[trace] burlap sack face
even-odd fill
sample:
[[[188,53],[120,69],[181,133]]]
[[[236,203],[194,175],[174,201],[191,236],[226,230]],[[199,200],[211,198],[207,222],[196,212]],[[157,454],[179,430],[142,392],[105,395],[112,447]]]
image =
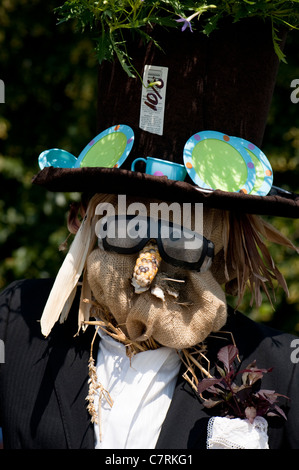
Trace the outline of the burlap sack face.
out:
[[[186,348],[194,345],[204,340],[210,332],[220,329],[226,321],[226,310],[225,297],[223,291],[210,272],[202,274],[184,270],[176,271],[166,263],[162,263],[161,272],[152,285],[165,287],[165,300],[158,298],[149,290],[141,294],[135,294],[131,282],[131,278],[136,257],[131,255],[121,255],[97,249],[91,253],[88,259],[87,268],[88,281],[94,295],[98,302],[104,309],[108,308],[120,327],[125,331],[132,340],[143,341],[151,337],[163,345],[176,348]],[[176,284],[177,298],[167,292],[164,279],[166,269],[168,275],[186,282]],[[173,287],[173,282],[169,281],[168,285]]]
[[[151,287],[160,287],[164,294],[164,301],[153,294],[151,289],[141,294],[136,294],[131,283],[132,275],[137,255],[122,255],[111,252],[106,252],[100,248],[96,248],[89,256],[87,262],[87,270],[88,282],[97,301],[105,310],[109,310],[118,324],[132,340],[143,341],[151,337],[163,345],[179,349],[190,347],[202,341],[213,331],[219,330],[226,323],[226,306],[225,295],[220,285],[215,279],[211,272],[202,273],[176,268],[162,261],[159,272]],[[216,244],[216,252],[221,249],[220,243],[222,224],[221,211],[209,211],[204,217],[204,233]],[[167,277],[185,281],[183,282],[164,281]]]

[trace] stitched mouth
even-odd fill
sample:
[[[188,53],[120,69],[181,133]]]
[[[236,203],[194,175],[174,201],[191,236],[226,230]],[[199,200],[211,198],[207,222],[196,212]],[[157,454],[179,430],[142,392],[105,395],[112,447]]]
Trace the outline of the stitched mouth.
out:
[[[185,275],[176,274],[170,275],[163,272],[158,273],[151,289],[151,294],[159,298],[164,301],[166,296],[178,302],[182,302],[186,301],[185,297],[187,278]]]

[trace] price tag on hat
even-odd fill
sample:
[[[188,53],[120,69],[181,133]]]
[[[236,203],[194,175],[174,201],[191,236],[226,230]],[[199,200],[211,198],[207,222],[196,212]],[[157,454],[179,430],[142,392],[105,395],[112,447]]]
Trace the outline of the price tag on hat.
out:
[[[164,119],[166,92],[168,69],[167,67],[149,65],[145,65],[143,77],[143,82],[145,86],[142,87],[141,102],[140,117],[139,126],[141,129],[154,134],[163,135]]]

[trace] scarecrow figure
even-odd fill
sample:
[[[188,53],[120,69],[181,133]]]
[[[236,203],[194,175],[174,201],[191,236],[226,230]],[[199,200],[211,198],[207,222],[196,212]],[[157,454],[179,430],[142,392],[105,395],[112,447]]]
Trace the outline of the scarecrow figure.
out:
[[[258,306],[261,302],[261,290],[269,294],[274,280],[287,291],[287,287],[266,246],[266,241],[297,248],[259,215],[299,216],[298,196],[272,187],[268,179],[268,161],[255,151],[261,144],[268,107],[274,83],[265,76],[270,63],[277,70],[276,53],[267,51],[267,61],[263,61],[263,47],[254,49],[264,67],[254,66],[246,55],[246,69],[240,65],[237,44],[248,50],[263,37],[269,44],[269,31],[264,27],[249,38],[242,27],[230,25],[216,49],[216,37],[191,42],[175,35],[164,44],[165,54],[154,54],[150,43],[144,55],[138,54],[140,70],[147,64],[168,67],[169,82],[167,86],[163,133],[159,135],[138,128],[137,90],[131,79],[126,79],[115,64],[103,66],[100,76],[99,128],[109,130],[92,141],[72,165],[55,165],[50,152],[41,156],[42,169],[33,182],[53,191],[78,191],[83,193],[81,204],[72,206],[68,221],[69,230],[75,237],[55,280],[18,281],[9,286],[1,295],[0,338],[5,340],[6,363],[0,367],[0,416],[6,448],[194,449],[200,448],[299,448],[298,396],[299,378],[298,366],[290,360],[293,336],[259,325],[227,305],[225,293],[235,295],[241,300],[248,285]],[[226,372],[230,372],[234,360],[237,373],[245,369],[244,383],[229,383],[231,395],[238,387],[236,416],[223,405],[228,383],[221,382]],[[221,85],[215,78],[215,67],[197,57],[218,49],[220,60],[238,63],[233,80],[222,63]],[[147,158],[145,171],[131,171],[133,161],[140,157],[158,157],[159,169],[149,169]],[[228,176],[239,156],[247,168],[245,183],[239,173],[228,182]],[[250,174],[255,155],[265,171],[259,181]],[[213,164],[213,171],[196,165],[198,154]],[[178,51],[183,52],[183,74],[177,70]],[[166,172],[184,166],[185,176],[175,176]],[[187,117],[176,111],[177,103],[184,103]],[[107,157],[114,161],[105,167],[98,163]],[[153,216],[153,207],[161,209],[161,215]],[[267,186],[267,194],[258,193],[262,185]],[[124,84],[119,95],[115,95],[120,82]],[[262,111],[255,108],[262,96]],[[207,159],[206,148],[214,150]],[[228,172],[222,164],[225,155]],[[171,57],[171,49],[175,50],[176,58]],[[219,359],[225,367],[220,370]],[[247,142],[247,153],[242,151]]]

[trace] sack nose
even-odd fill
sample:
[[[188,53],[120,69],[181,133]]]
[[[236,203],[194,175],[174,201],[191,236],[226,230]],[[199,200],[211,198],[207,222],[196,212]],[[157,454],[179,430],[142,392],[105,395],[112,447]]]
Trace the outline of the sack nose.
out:
[[[151,337],[153,333],[153,327],[154,321],[150,322],[151,321],[146,321],[145,318],[139,318],[134,316],[134,318],[128,319],[126,323],[128,334],[131,340],[140,342],[149,340]]]

